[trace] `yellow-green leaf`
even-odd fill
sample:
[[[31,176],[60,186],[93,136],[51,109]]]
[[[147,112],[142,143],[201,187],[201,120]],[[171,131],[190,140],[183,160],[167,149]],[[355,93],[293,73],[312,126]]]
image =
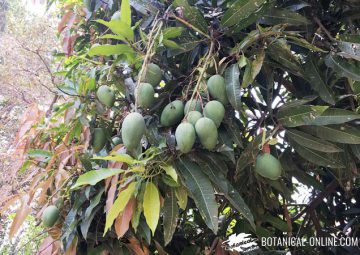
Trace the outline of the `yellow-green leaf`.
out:
[[[146,185],[145,189],[143,205],[144,215],[147,223],[152,232],[153,236],[154,234],[159,220],[160,212],[160,201],[159,192],[157,188],[152,182],[148,182]]]
[[[182,187],[178,187],[175,189],[175,193],[178,201],[177,201],[180,208],[184,210],[185,210],[187,205],[188,199],[188,194],[186,189],[184,188],[186,187],[180,186]]]
[[[79,177],[76,182],[71,188],[74,189],[84,185],[91,185],[93,186],[102,180],[103,180],[117,174],[122,173],[126,170],[120,169],[113,169],[104,168],[97,170],[93,170],[85,173],[80,176]]]
[[[127,24],[131,26],[131,10],[129,0],[122,0],[121,3],[120,17],[121,21],[122,21]]]
[[[137,182],[133,182],[129,184],[127,188],[121,191],[120,192],[112,207],[110,209],[107,215],[106,220],[104,232],[104,237],[106,233],[109,229],[110,229],[113,224],[113,223],[116,218],[125,208],[125,207],[130,199],[133,195],[137,184]]]
[[[174,167],[170,165],[164,165],[160,166],[160,167],[165,170],[166,174],[170,176],[176,183],[178,179],[178,176]]]
[[[127,154],[110,154],[112,155],[104,156],[93,157],[93,159],[102,160],[107,160],[119,162],[122,162],[130,165],[136,163],[134,159],[130,156]]]

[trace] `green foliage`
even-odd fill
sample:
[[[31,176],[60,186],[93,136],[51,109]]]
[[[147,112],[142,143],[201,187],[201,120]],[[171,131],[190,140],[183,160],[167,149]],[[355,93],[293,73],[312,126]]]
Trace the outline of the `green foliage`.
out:
[[[139,254],[155,253],[182,254],[203,254],[208,247],[217,247],[223,253],[220,241],[230,233],[248,232],[258,237],[280,235],[285,231],[308,237],[326,231],[334,234],[348,226],[356,236],[358,224],[348,211],[358,206],[359,182],[356,170],[359,165],[359,95],[357,47],[350,49],[346,43],[354,39],[351,24],[358,23],[358,19],[348,20],[348,7],[334,1],[329,5],[314,1],[258,1],[250,0],[189,2],[176,0],[172,2],[152,1],[125,1],[104,7],[95,0],[86,5],[88,17],[79,16],[79,22],[70,32],[77,37],[69,57],[59,56],[65,81],[59,89],[66,101],[50,118],[49,123],[40,123],[35,128],[39,133],[32,149],[47,150],[41,146],[47,138],[51,144],[44,171],[39,173],[47,192],[42,194],[44,201],[62,197],[65,205],[61,208],[64,218],[60,225],[61,241],[65,250],[76,249],[79,254],[99,248],[113,254],[117,251]],[[303,211],[291,198],[300,183],[312,188],[315,194],[331,195],[325,200],[321,197]],[[96,101],[94,95],[99,87],[105,85],[115,89],[115,104],[108,110]],[[95,148],[90,142],[99,128],[104,131],[104,144]],[[153,91],[139,95],[142,82],[151,83]],[[115,145],[109,141],[120,133],[124,144]],[[191,123],[189,113],[203,110],[205,117],[195,116]],[[224,76],[212,85],[211,77],[216,73]],[[339,20],[335,22],[323,13],[336,13]],[[340,41],[347,34],[347,41]],[[94,158],[90,152],[98,152]]]

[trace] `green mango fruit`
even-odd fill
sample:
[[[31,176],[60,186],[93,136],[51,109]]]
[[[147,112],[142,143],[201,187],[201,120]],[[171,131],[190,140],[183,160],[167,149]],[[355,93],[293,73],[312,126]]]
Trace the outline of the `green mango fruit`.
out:
[[[166,105],[162,112],[160,119],[161,124],[166,127],[168,127],[179,123],[183,117],[184,115],[184,107],[183,102],[179,100],[176,100]]]
[[[121,132],[123,143],[127,149],[131,150],[135,149],[139,146],[141,139],[143,136],[145,132],[145,123],[144,119],[142,115],[136,112],[133,112],[126,116],[123,122]]]
[[[201,113],[202,111],[202,106],[200,101],[198,100],[193,99],[188,101],[187,101],[185,105],[184,112],[185,116],[189,111],[197,111]]]
[[[122,139],[119,137],[118,136],[114,136],[112,139],[112,142],[113,146],[116,146],[122,143]]]
[[[155,99],[154,95],[155,93],[153,86],[149,83],[140,83],[138,87],[135,92],[136,98],[138,105],[143,108],[146,109],[150,108],[154,103]]]
[[[256,161],[255,167],[255,171],[260,175],[266,178],[273,180],[277,180],[281,175],[282,171],[282,167],[280,161],[269,153],[258,154]]]
[[[121,15],[120,11],[116,11],[116,13],[115,11],[111,18],[111,20],[120,20],[121,16]]]
[[[210,119],[206,117],[202,117],[196,122],[195,126],[195,130],[198,137],[203,147],[209,150],[210,150],[214,149],[217,143],[218,135],[217,127],[216,126],[214,122]]]
[[[187,116],[186,118],[188,122],[195,126],[196,122],[202,117],[202,114],[200,112],[196,111],[190,111]]]
[[[109,107],[111,107],[114,105],[115,99],[115,94],[113,90],[108,86],[104,85],[103,85],[99,87],[96,93],[97,97],[101,103]]]
[[[194,126],[190,123],[182,123],[176,128],[175,135],[176,140],[179,150],[184,153],[188,153],[192,148],[195,142],[196,136]]]
[[[60,215],[60,213],[59,209],[55,206],[53,205],[49,205],[43,212],[42,217],[42,221],[45,227],[50,227],[54,226],[54,225],[58,219]]]
[[[106,134],[105,129],[101,128],[95,128],[94,131],[93,135],[93,139],[92,146],[95,153],[99,152],[105,146],[106,142]]]
[[[218,100],[219,101],[224,105],[226,105],[228,102],[225,85],[225,79],[220,75],[212,75],[207,82],[207,86],[209,93],[213,98]]]
[[[150,62],[147,66],[146,70],[144,70],[140,79],[141,82],[144,82],[149,83],[154,87],[158,86],[162,79],[162,72],[159,66],[155,64],[151,63]]]
[[[225,113],[225,109],[224,106],[218,101],[214,100],[209,102],[205,105],[204,112],[204,116],[213,120],[216,125],[216,127],[219,127],[224,117]]]

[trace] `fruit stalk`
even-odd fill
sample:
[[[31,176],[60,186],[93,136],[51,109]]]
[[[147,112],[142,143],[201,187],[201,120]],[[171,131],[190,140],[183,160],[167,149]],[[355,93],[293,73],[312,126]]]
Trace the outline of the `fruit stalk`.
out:
[[[193,100],[199,88],[203,77],[206,69],[207,67],[211,56],[214,48],[214,41],[211,40],[211,42],[209,50],[205,59],[205,61],[203,67],[200,72],[200,74],[198,80],[191,97],[190,100],[190,101]],[[190,110],[189,108],[185,115],[185,118]]]
[[[140,76],[141,78],[144,71],[145,70],[146,70],[147,65],[150,60],[152,55],[153,55],[152,51],[155,41],[155,40],[159,35],[161,31],[161,29],[163,25],[163,21],[159,19],[158,20],[156,15],[155,19],[156,19],[154,26],[153,25],[152,29],[149,34],[149,38],[148,43],[146,47],[147,50],[142,67],[138,75],[139,78],[138,78],[135,90],[136,92],[136,89],[140,84],[141,81]],[[138,95],[139,94],[135,93],[135,109],[137,112],[138,104]],[[155,35],[153,38],[153,34],[155,33]]]

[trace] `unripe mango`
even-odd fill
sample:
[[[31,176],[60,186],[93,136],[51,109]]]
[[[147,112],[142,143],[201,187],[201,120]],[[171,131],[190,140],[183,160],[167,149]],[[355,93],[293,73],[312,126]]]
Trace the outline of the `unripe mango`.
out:
[[[196,111],[190,111],[187,116],[187,121],[193,125],[195,126],[196,122],[202,117],[202,114],[200,112]]]
[[[272,180],[276,180],[281,176],[282,168],[280,161],[269,153],[258,154],[256,161],[255,167],[255,171],[260,175],[264,177]]]
[[[161,116],[160,121],[163,126],[168,127],[176,124],[180,122],[184,115],[184,109],[183,102],[179,100],[176,100],[166,105],[162,112]]]
[[[133,112],[126,116],[123,122],[121,132],[123,143],[128,150],[132,150],[137,148],[139,146],[141,139],[143,136],[145,132],[145,123],[144,119],[142,115],[136,112]]]
[[[55,224],[59,217],[60,213],[59,209],[55,206],[53,205],[49,205],[43,212],[42,217],[42,221],[45,227],[51,227]]]
[[[182,123],[176,128],[175,135],[176,141],[180,151],[184,153],[188,153],[192,148],[195,142],[196,137],[195,130],[193,125],[189,123]]]
[[[187,101],[185,105],[184,112],[185,116],[189,111],[197,111],[201,113],[202,112],[202,108],[201,103],[199,100],[192,99],[192,100]]]
[[[122,142],[121,138],[117,136],[115,136],[112,138],[112,142],[114,146],[121,144]]]
[[[98,152],[105,146],[106,142],[106,134],[105,129],[101,128],[95,128],[94,131],[93,135],[93,139],[92,144],[93,150],[96,154]]]
[[[99,87],[96,93],[97,97],[101,103],[109,107],[111,107],[114,105],[115,99],[115,94],[113,90],[108,86],[104,85],[103,85]]]
[[[141,82],[144,82],[149,83],[154,87],[158,86],[162,79],[162,72],[159,66],[155,64],[151,63],[150,62],[147,66],[146,70],[144,70],[140,79]]]
[[[225,79],[220,75],[214,75],[210,77],[207,83],[207,87],[210,95],[214,98],[221,102],[222,104],[226,105],[228,102],[225,85]]]
[[[139,106],[145,109],[146,109],[150,108],[153,104],[155,100],[154,93],[155,95],[155,92],[153,86],[149,83],[140,83],[135,92],[137,102]]]
[[[205,105],[204,112],[204,116],[213,120],[216,125],[216,127],[219,127],[224,117],[225,113],[225,109],[224,106],[218,101],[214,100],[209,102]]]
[[[117,11],[112,15],[111,20],[120,20],[121,19],[121,15],[120,11]]]
[[[218,133],[217,128],[215,124],[211,119],[204,117],[202,117],[197,121],[195,125],[195,129],[197,136],[198,136],[200,141],[204,148],[210,150],[214,149],[217,143]]]

